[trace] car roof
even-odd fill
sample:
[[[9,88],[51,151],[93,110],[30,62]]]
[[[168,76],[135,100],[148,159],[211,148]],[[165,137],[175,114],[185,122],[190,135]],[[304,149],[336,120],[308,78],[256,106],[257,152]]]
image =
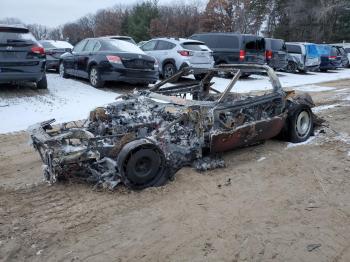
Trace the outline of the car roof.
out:
[[[131,39],[133,38],[129,36],[117,35],[110,35],[106,36],[102,36],[98,38],[126,38]]]
[[[0,28],[6,28],[13,29],[17,29],[30,30],[27,27],[21,24],[10,24],[12,25],[6,24],[0,24]]]
[[[224,35],[241,36],[251,36],[259,38],[265,38],[262,36],[260,36],[252,34],[243,34],[235,32],[206,32],[202,33],[197,33],[192,35]]]
[[[161,40],[171,42],[175,44],[181,44],[186,42],[190,42],[201,43],[204,45],[206,44],[201,41],[185,38],[174,38],[166,37],[162,37],[160,38],[155,38],[150,40]]]

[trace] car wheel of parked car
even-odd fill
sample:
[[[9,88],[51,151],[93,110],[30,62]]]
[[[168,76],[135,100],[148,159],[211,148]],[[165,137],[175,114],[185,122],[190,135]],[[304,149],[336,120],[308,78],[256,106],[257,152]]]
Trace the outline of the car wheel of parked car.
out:
[[[102,88],[104,85],[104,81],[101,80],[101,77],[98,68],[95,66],[94,66],[90,69],[89,76],[90,82],[93,87],[98,88]]]
[[[66,70],[63,62],[61,62],[59,66],[59,75],[63,78],[68,78],[68,73],[67,75]]]
[[[46,74],[44,74],[41,80],[36,83],[37,87],[37,89],[47,89],[47,81]]]
[[[299,105],[297,109],[294,112],[288,119],[288,130],[289,140],[294,143],[298,143],[306,141],[311,135],[313,132],[313,116],[310,108],[304,105]]]
[[[291,62],[288,62],[288,64],[286,68],[286,72],[291,73],[295,73],[297,70],[297,64],[293,62],[289,61]]]
[[[117,162],[118,169],[122,177],[123,182],[129,187],[133,189],[141,189],[154,186],[160,186],[166,183],[168,179],[165,156],[159,148],[154,144],[144,139],[135,140],[125,145],[119,154]]]
[[[168,63],[164,65],[163,70],[163,76],[164,78],[168,78],[174,75],[176,72],[177,71],[175,66],[171,63]]]
[[[320,69],[321,72],[327,72],[329,70],[325,69]]]

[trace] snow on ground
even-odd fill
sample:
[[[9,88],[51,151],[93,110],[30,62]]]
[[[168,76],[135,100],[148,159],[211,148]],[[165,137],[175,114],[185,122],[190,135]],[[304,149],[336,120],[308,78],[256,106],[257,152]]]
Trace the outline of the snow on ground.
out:
[[[54,74],[47,74],[48,82],[48,94],[26,97],[4,99],[0,97],[0,104],[3,105],[0,109],[0,117],[1,121],[0,128],[0,133],[4,133],[22,130],[26,130],[31,125],[35,123],[55,118],[59,123],[82,119],[87,117],[91,109],[114,101],[117,95],[116,93],[96,89],[82,82],[69,79],[64,79]]]
[[[54,74],[48,74],[48,92],[40,92],[36,95],[23,97],[7,98],[0,93],[0,133],[4,133],[23,130],[27,129],[32,124],[54,118],[60,123],[87,118],[90,110],[98,106],[102,106],[113,101],[118,94],[107,90],[93,88],[86,82],[79,81],[68,79],[63,79]],[[283,87],[296,87],[295,89],[311,92],[328,91],[334,89],[330,87],[321,87],[314,84],[329,81],[333,81],[343,79],[350,79],[350,69],[344,69],[333,72],[325,73],[291,74],[285,73],[278,73],[281,82]],[[272,89],[267,76],[257,75],[253,75],[248,79],[240,80],[232,90],[234,92],[244,92],[267,90]],[[219,90],[223,91],[231,79],[214,78],[214,87]]]
[[[300,74],[278,73],[279,80],[284,88],[288,88],[292,87],[297,90],[301,91],[312,92],[316,92],[329,91],[335,89],[331,87],[320,87],[314,84],[331,81],[346,79],[350,79],[350,69],[342,69],[335,71],[331,71],[327,73],[312,72],[305,74]],[[271,89],[271,85],[267,76],[257,75],[252,75],[247,79],[240,80],[234,87],[232,91],[242,93],[248,92],[253,90],[257,90],[262,91]],[[230,81],[230,79],[214,78],[212,82],[215,82],[214,87],[220,91],[223,91]]]

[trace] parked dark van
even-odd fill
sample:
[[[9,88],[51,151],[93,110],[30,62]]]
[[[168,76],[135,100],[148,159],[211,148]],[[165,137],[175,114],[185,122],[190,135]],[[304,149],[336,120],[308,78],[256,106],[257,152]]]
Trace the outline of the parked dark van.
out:
[[[29,32],[28,28],[22,26],[0,25],[0,83],[15,82],[35,82],[38,89],[47,89],[47,81],[45,72],[46,56],[44,48],[40,45],[33,35]]]
[[[287,65],[287,55],[288,55],[285,42],[284,40],[280,39],[265,38],[266,53],[265,54],[267,64],[275,70],[282,70],[286,69]]]
[[[342,67],[346,68],[349,67],[349,61],[348,54],[345,49],[346,48],[344,48],[340,46],[334,45],[333,48],[334,46],[337,50],[338,56],[342,57],[341,58],[342,63]]]
[[[265,41],[263,37],[252,35],[247,34],[227,33],[202,33],[200,34],[195,34],[190,37],[192,39],[198,40],[205,43],[213,52],[213,55],[216,65],[221,64],[245,64],[249,63],[260,64],[266,64],[265,53]]]
[[[320,67],[320,71],[322,72],[326,72],[329,70],[334,70],[340,67],[342,67],[342,62],[341,57],[338,53],[336,48],[335,47],[324,44],[319,44],[321,45],[317,45],[317,49],[321,62]]]

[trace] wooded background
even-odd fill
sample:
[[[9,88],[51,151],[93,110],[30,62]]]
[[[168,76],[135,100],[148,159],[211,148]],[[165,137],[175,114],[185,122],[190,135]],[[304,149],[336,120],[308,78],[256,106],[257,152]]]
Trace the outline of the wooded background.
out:
[[[28,26],[37,39],[69,40],[73,45],[86,37],[95,37],[107,35],[130,35],[137,41],[149,40],[154,37],[190,37],[193,33],[204,32],[235,32],[257,34],[268,37],[281,38],[287,41],[304,41],[318,43],[350,42],[350,0],[214,0],[210,0],[205,4],[194,1],[190,4],[179,4],[159,5],[156,0],[146,0],[142,3],[126,7],[117,6],[100,10],[94,14],[87,14],[76,21],[67,23],[56,28],[50,28],[44,25],[33,24]],[[19,18],[4,18],[0,23],[23,23]]]

